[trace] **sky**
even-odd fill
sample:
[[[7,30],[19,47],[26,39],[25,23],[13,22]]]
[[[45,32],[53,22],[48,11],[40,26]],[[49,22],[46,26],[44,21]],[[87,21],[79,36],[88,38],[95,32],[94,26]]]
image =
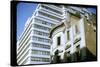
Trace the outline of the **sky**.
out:
[[[19,3],[17,6],[17,41],[18,39],[18,38],[21,34],[24,29],[25,24],[28,18],[31,17],[37,6],[37,4],[33,3]],[[88,8],[89,11],[95,13],[96,13],[96,9],[94,8]]]
[[[33,3],[35,4],[31,3],[21,3],[17,4],[17,40],[18,38],[21,34],[24,29],[25,24],[28,18],[31,17],[36,8],[37,4]]]
[[[88,8],[89,11],[93,13],[96,13],[96,8]]]

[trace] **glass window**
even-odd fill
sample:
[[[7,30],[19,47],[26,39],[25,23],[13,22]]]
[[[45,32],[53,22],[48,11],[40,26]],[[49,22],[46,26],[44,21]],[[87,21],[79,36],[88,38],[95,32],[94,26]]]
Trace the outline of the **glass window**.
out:
[[[75,25],[75,33],[78,34],[79,33],[79,29],[78,25]]]
[[[60,41],[61,38],[60,35],[58,38],[57,36],[57,44],[59,47],[60,44],[61,39]]]
[[[76,55],[77,61],[80,61],[80,45],[76,46]]]
[[[53,24],[49,22],[47,22],[43,20],[37,19],[36,17],[35,22],[40,23],[45,25],[52,26]]]
[[[32,43],[33,47],[37,47],[41,48],[50,49],[50,47],[51,46],[42,44],[36,43]]]
[[[46,6],[42,5],[43,8],[44,6],[44,8],[57,13],[62,14],[62,12],[58,11]],[[58,8],[58,5],[57,6]]]
[[[70,40],[70,31],[67,31],[67,40]]]
[[[50,52],[48,51],[44,51],[36,50],[32,50],[32,54],[44,55],[50,55]]]
[[[42,26],[35,24],[34,23],[34,27],[40,29],[50,31],[50,28],[49,28]]]
[[[46,17],[54,19],[61,21],[62,19],[59,18],[48,14],[41,12],[38,13]]]
[[[49,39],[42,38],[34,36],[33,37],[32,36],[33,40],[44,42],[49,43]]]

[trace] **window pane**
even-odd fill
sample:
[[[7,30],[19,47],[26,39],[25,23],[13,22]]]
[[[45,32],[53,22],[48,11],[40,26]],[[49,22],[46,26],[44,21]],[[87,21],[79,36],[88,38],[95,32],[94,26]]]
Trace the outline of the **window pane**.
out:
[[[78,34],[79,33],[79,29],[78,25],[75,25],[75,33]]]
[[[57,40],[57,44],[59,47],[60,43],[60,37],[58,37]]]
[[[67,31],[67,40],[70,40],[70,33],[71,32]]]

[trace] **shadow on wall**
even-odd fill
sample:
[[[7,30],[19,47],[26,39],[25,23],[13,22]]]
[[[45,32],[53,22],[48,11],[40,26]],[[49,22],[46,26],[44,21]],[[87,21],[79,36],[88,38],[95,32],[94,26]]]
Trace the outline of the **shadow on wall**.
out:
[[[84,62],[93,61],[97,61],[97,55],[93,55],[91,52],[91,50],[90,52],[87,48],[83,48],[79,51],[81,52],[76,52],[72,54],[68,55],[65,53],[64,55],[64,59],[62,60],[61,61],[60,56],[58,56],[59,51],[58,50],[56,51],[54,56],[53,57],[53,61],[52,59],[51,64],[62,63],[67,63],[80,62]]]

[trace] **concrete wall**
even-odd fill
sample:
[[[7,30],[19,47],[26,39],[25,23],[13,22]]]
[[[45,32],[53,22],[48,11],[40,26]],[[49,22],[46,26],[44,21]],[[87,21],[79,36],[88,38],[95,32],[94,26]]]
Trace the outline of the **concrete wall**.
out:
[[[85,35],[86,41],[87,55],[88,60],[96,60],[97,58],[96,59],[97,54],[96,49],[97,51],[96,45],[97,47],[96,40],[96,30],[95,32],[92,26],[92,25],[89,24],[89,21],[86,20],[86,18],[83,20],[85,21],[84,25],[85,29]]]

